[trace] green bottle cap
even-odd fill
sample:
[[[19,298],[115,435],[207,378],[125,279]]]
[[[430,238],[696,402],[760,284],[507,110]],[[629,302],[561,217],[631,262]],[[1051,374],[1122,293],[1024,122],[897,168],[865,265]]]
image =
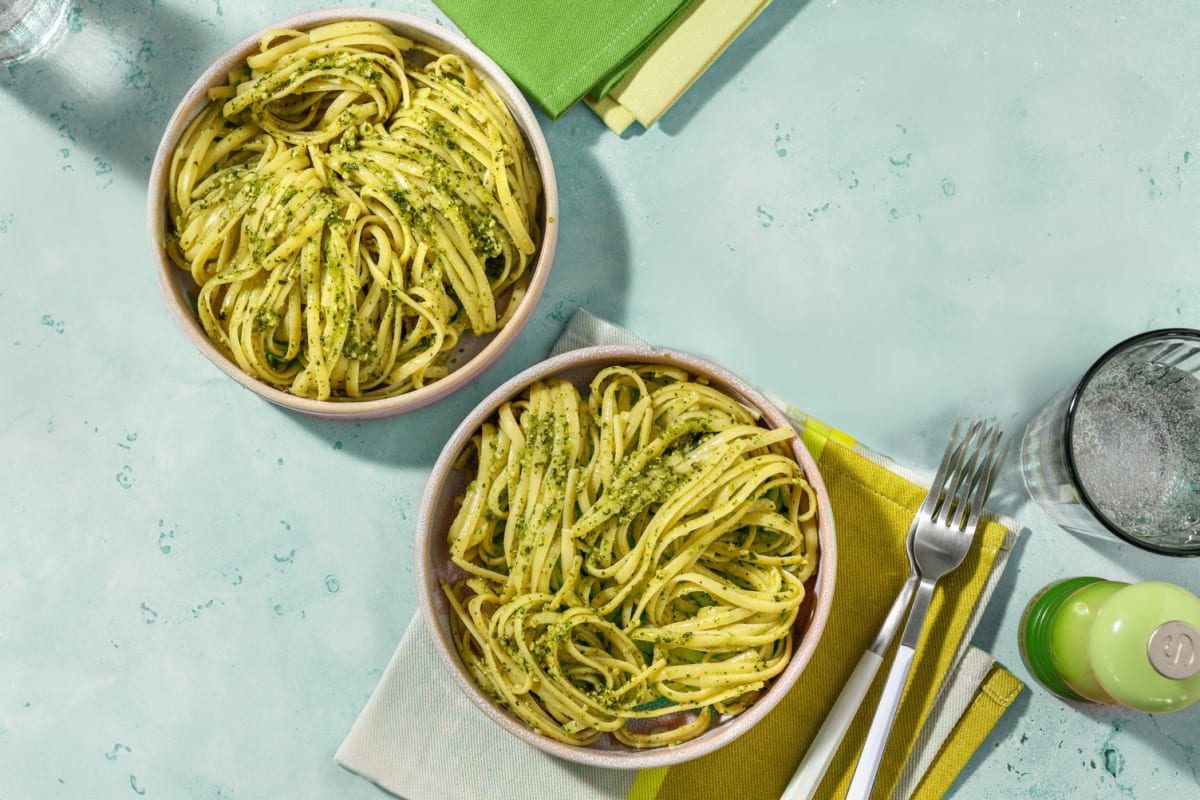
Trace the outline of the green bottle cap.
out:
[[[1098,611],[1113,594],[1127,587],[1127,583],[1111,581],[1098,581],[1078,589],[1070,595],[1058,610],[1051,624],[1050,635],[1051,657],[1058,674],[1075,692],[1089,700],[1099,703],[1114,704],[1114,700],[1097,681],[1090,659],[1089,649],[1092,629]]]
[[[1027,607],[1018,629],[1020,651],[1029,670],[1046,688],[1063,698],[1077,702],[1092,702],[1089,698],[1083,696],[1064,680],[1055,662],[1053,654],[1053,636],[1054,622],[1060,610],[1076,592],[1087,586],[1104,583],[1099,577],[1079,577],[1054,583],[1044,589],[1033,598]]]
[[[1134,709],[1149,712],[1179,711],[1200,699],[1200,598],[1177,586],[1160,582],[1146,582],[1126,587],[1113,594],[1097,612],[1089,645],[1089,657],[1098,683],[1115,701]]]

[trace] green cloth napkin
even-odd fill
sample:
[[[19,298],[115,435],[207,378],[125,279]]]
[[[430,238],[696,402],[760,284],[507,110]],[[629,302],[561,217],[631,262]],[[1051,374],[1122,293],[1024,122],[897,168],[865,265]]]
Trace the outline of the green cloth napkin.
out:
[[[689,4],[690,0],[435,0],[436,5],[460,28],[462,32],[493,59],[533,101],[554,119],[587,94],[602,98]]]

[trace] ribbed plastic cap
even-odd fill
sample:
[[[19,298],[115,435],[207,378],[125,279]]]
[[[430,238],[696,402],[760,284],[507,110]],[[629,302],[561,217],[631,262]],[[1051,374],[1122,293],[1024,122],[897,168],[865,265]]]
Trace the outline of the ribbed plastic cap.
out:
[[[1060,581],[1046,587],[1031,600],[1024,613],[1018,629],[1020,650],[1027,668],[1047,689],[1065,699],[1077,702],[1095,702],[1076,691],[1061,675],[1052,655],[1052,633],[1055,619],[1061,608],[1076,592],[1085,587],[1105,582],[1096,577],[1078,577]]]

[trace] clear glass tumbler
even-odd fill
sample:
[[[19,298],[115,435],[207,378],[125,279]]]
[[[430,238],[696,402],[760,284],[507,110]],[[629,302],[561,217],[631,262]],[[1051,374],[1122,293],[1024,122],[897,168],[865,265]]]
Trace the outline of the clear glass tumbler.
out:
[[[1141,334],[1115,345],[1088,369],[1081,379],[1056,394],[1030,421],[1021,444],[1021,469],[1026,489],[1044,511],[1062,527],[1075,533],[1110,538],[1114,536],[1150,551],[1177,556],[1200,556],[1200,330],[1166,329]]]
[[[22,61],[36,55],[52,42],[64,23],[68,6],[67,0],[0,0],[0,67]]]

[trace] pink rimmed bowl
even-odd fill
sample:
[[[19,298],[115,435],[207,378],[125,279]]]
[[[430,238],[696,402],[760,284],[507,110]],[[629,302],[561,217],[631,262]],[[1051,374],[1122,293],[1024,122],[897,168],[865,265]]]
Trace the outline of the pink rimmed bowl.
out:
[[[251,35],[224,52],[190,87],[172,116],[163,135],[153,163],[149,185],[147,213],[149,247],[163,297],[170,312],[189,340],[216,366],[239,384],[278,406],[319,417],[358,420],[390,416],[413,411],[440,400],[471,382],[496,362],[528,322],[548,280],[557,245],[558,221],[558,192],[550,152],[535,115],[519,89],[491,59],[462,36],[422,17],[377,9],[322,9],[289,17]],[[195,312],[196,285],[189,274],[172,264],[165,247],[168,223],[166,202],[168,173],[172,155],[185,128],[208,102],[207,90],[226,81],[228,73],[257,51],[259,39],[268,31],[282,28],[304,30],[328,23],[352,20],[369,20],[384,24],[400,35],[459,55],[500,94],[527,141],[544,187],[538,215],[541,237],[528,288],[508,322],[499,330],[482,336],[463,335],[450,359],[448,375],[425,386],[394,397],[361,400],[345,399],[323,401],[291,395],[246,373],[209,340]]]
[[[800,679],[823,633],[833,598],[836,558],[834,527],[827,491],[813,459],[797,435],[791,442],[791,452],[816,494],[820,566],[808,583],[809,597],[797,620],[791,660],[759,699],[742,714],[718,720],[703,735],[681,744],[651,749],[632,749],[608,735],[585,747],[564,744],[538,733],[499,707],[472,679],[459,657],[452,638],[449,604],[439,586],[439,578],[452,582],[462,575],[449,556],[447,533],[455,512],[455,499],[464,493],[471,476],[453,466],[478,430],[505,403],[537,381],[563,377],[584,390],[600,369],[617,364],[656,364],[682,368],[694,376],[706,378],[712,386],[736,398],[760,414],[759,424],[771,429],[791,427],[786,416],[744,381],[718,366],[694,356],[670,350],[621,346],[598,346],[571,351],[536,364],[505,383],[482,401],[455,430],[434,466],[422,498],[417,521],[415,552],[417,592],[424,624],[453,679],[484,715],[509,733],[546,752],[570,761],[608,768],[639,769],[676,764],[702,756],[734,740],[763,718]]]

